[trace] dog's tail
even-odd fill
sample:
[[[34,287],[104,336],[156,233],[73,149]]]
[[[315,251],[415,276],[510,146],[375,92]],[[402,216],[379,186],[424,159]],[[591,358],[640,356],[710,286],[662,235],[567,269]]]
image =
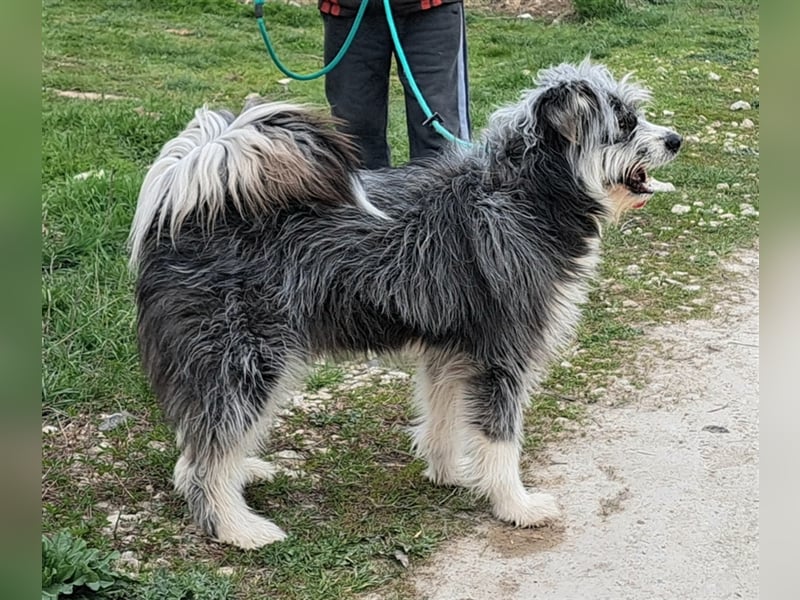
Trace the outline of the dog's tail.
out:
[[[237,118],[227,111],[213,111],[204,107],[196,111],[195,117],[180,135],[166,144],[146,175],[140,193],[129,240],[132,269],[137,266],[144,241],[157,221],[159,232],[168,221],[173,239],[186,217],[199,210],[209,225],[228,205],[243,214],[259,215],[302,203],[353,204],[378,217],[387,217],[368,201],[357,175],[358,159],[355,147],[347,136],[335,130],[332,120],[299,106],[282,103],[249,103]]]

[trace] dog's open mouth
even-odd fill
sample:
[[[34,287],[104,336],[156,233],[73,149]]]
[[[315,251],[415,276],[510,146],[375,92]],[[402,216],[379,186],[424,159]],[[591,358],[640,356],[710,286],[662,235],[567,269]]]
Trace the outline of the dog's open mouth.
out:
[[[623,184],[628,191],[632,194],[639,197],[638,201],[632,204],[632,207],[636,209],[643,207],[654,193],[658,191],[670,192],[676,189],[671,183],[659,181],[649,175],[644,167],[640,166],[631,172],[625,180]]]
[[[648,175],[644,167],[639,167],[630,174],[626,179],[624,183],[630,192],[637,195],[651,195],[654,191],[648,184]]]

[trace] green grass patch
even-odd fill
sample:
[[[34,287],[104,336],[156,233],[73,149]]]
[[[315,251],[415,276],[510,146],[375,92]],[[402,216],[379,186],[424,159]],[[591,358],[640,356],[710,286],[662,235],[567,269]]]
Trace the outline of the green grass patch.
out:
[[[346,367],[320,364],[306,380],[305,396],[319,398],[319,407],[287,412],[265,452],[292,452],[302,459],[273,481],[248,489],[249,502],[289,531],[288,541],[250,554],[212,544],[195,531],[169,484],[176,453],[171,432],[164,424],[140,372],[135,345],[132,285],[124,246],[143,174],[163,143],[180,131],[199,105],[240,108],[247,94],[256,92],[272,99],[324,104],[323,81],[279,83],[283,76],[268,60],[249,7],[232,0],[164,2],[149,1],[49,0],[42,7],[42,395],[44,424],[55,429],[43,437],[43,530],[48,534],[66,530],[104,552],[133,552],[143,563],[132,598],[347,598],[396,580],[405,570],[396,557],[406,555],[413,565],[425,559],[443,540],[460,534],[488,515],[486,505],[463,491],[433,487],[422,476],[423,465],[411,456],[408,437],[411,385],[407,378],[382,380],[379,373],[354,388]],[[676,183],[677,193],[656,195],[645,210],[631,213],[605,233],[603,267],[590,297],[576,342],[554,366],[526,416],[526,447],[529,456],[581,420],[586,404],[604,396],[595,392],[628,375],[628,365],[651,325],[710,314],[720,261],[739,248],[752,246],[758,235],[759,175],[759,111],[731,112],[730,103],[741,99],[759,107],[758,4],[753,0],[678,0],[631,3],[623,12],[553,25],[475,12],[468,13],[472,117],[477,131],[496,107],[516,100],[540,67],[591,56],[620,74],[632,71],[654,91],[649,119],[676,128],[687,140],[680,157],[656,176]],[[299,72],[316,71],[322,64],[322,24],[314,7],[267,3],[265,17],[282,60]],[[393,81],[389,136],[396,163],[408,156],[401,88]],[[98,427],[107,414],[124,411],[132,415],[123,425],[102,433]],[[63,94],[114,94],[115,100],[88,100]]]

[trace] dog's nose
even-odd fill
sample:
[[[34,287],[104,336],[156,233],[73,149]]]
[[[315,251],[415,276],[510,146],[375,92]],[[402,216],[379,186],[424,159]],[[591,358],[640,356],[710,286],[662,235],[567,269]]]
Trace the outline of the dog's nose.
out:
[[[669,133],[665,139],[665,145],[667,149],[671,152],[676,153],[680,149],[682,142],[682,137],[675,133]]]

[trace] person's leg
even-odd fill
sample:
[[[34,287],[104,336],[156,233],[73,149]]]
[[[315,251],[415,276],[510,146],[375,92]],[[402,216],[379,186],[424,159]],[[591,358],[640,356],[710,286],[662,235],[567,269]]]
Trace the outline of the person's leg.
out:
[[[430,109],[441,116],[443,126],[460,139],[469,140],[471,132],[469,109],[466,39],[463,4],[449,4],[397,18],[398,33],[413,76]],[[429,125],[422,125],[426,117],[409,87],[405,74],[399,65],[400,78],[404,86],[411,160],[437,155],[449,143]]]
[[[391,41],[383,12],[369,9],[365,14],[360,28],[352,44],[340,63],[325,78],[325,93],[334,116],[343,120],[342,131],[354,136],[359,149],[364,167],[371,169],[390,166],[390,153],[386,138],[388,106],[389,73],[391,65]],[[335,57],[345,40],[353,24],[354,18],[323,15],[325,38],[324,49],[326,65]]]

